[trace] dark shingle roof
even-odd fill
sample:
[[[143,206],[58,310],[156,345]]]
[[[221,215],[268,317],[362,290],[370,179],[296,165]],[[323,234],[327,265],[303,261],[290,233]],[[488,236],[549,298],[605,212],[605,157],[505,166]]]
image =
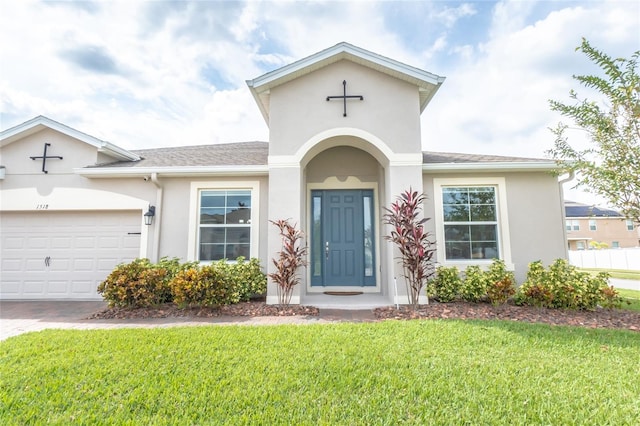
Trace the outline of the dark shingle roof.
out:
[[[569,218],[584,217],[625,217],[617,211],[610,209],[597,207],[592,205],[588,205],[570,201],[565,201],[565,216]]]
[[[244,142],[240,143],[233,143],[178,147],[136,150],[131,151],[143,158],[139,161],[133,162],[120,162],[98,165],[93,167],[105,168],[124,167],[134,168],[143,167],[178,167],[256,165],[267,165],[268,147],[268,142]]]
[[[125,161],[89,166],[89,168],[111,169],[116,168],[128,168],[132,169],[141,168],[198,167],[233,166],[259,166],[268,164],[268,142],[241,142],[234,143],[176,147],[135,150],[130,151],[143,158],[138,161]],[[423,152],[423,164],[450,163],[466,164],[483,163],[503,163],[518,162],[539,163],[550,162],[548,160],[529,158],[456,153],[430,152]]]
[[[500,162],[549,162],[550,160],[545,159],[518,157],[502,156],[478,154],[452,153],[435,152],[423,152],[423,164],[436,163],[471,163]]]

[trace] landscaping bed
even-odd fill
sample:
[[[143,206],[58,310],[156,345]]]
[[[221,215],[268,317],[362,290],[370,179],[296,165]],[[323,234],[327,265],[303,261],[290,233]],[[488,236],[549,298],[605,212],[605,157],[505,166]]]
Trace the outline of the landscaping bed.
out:
[[[403,305],[398,309],[394,306],[382,307],[372,310],[377,320],[395,319],[399,320],[420,319],[464,319],[509,320],[522,322],[600,328],[626,329],[640,332],[640,312],[617,309],[606,309],[598,308],[592,311],[565,309],[554,309],[525,306],[517,306],[510,304],[495,306],[488,303],[477,303],[461,302],[443,303],[433,302],[428,305],[422,305],[415,311]],[[88,319],[131,319],[181,317],[197,317],[201,318],[227,316],[247,317],[266,316],[318,316],[320,310],[314,306],[291,305],[287,307],[266,304],[263,298],[246,302],[218,307],[181,308],[172,303],[146,308],[109,308],[93,315]]]

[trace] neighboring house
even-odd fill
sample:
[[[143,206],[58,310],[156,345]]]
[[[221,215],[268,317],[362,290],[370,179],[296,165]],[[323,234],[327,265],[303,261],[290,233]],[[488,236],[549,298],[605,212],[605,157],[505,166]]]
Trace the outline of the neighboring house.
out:
[[[429,195],[424,207],[428,227],[437,242],[437,261],[445,266],[489,265],[492,258],[502,258],[522,282],[530,261],[566,257],[561,188],[551,173],[555,163],[547,160],[421,151],[420,116],[445,79],[343,42],[330,48],[247,82],[270,130],[269,141],[152,149],[129,151],[41,116],[0,133],[0,178],[1,276],[0,297],[4,299],[99,299],[96,287],[116,264],[141,256],[156,260],[164,256],[205,262],[242,255],[259,258],[264,267],[272,270],[271,260],[281,248],[281,240],[270,220],[291,218],[304,232],[309,249],[309,266],[301,271],[302,281],[291,302],[320,306],[343,304],[366,307],[408,302],[396,251],[383,237],[389,231],[382,223],[383,208],[409,187]],[[269,284],[267,302],[277,303],[276,286]],[[355,296],[328,295],[332,292],[363,293]],[[447,141],[430,141],[430,147],[446,146]]]
[[[603,248],[631,248],[640,246],[640,234],[633,220],[627,219],[621,214],[614,210],[569,201],[565,201],[566,231],[569,250],[581,250]]]

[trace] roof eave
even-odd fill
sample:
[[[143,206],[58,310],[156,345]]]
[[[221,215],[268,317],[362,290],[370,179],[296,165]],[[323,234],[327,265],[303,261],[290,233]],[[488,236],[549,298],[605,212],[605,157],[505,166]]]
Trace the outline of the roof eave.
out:
[[[479,162],[475,163],[433,163],[423,164],[422,168],[424,173],[446,173],[469,172],[484,171],[488,172],[497,171],[527,172],[532,171],[556,171],[560,168],[553,162],[506,162],[502,163],[490,162]]]
[[[0,146],[4,146],[22,138],[48,128],[88,144],[98,149],[99,152],[103,152],[115,158],[122,160],[136,161],[141,159],[138,155],[105,141],[77,130],[48,118],[41,115],[8,129],[0,133]]]
[[[87,178],[132,178],[149,176],[154,173],[159,176],[172,177],[215,176],[255,176],[268,175],[268,167],[265,165],[251,165],[247,166],[197,166],[175,167],[122,167],[78,168],[74,169],[74,173]]]

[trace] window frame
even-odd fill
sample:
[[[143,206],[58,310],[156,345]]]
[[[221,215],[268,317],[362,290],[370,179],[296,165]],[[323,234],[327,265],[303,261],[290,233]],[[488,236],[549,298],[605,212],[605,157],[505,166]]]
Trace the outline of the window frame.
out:
[[[203,264],[208,264],[217,262],[219,260],[200,260],[200,229],[201,225],[200,220],[201,195],[203,191],[238,191],[245,190],[250,191],[251,201],[250,246],[250,253],[248,258],[255,258],[259,257],[259,212],[260,206],[259,202],[260,184],[258,181],[222,181],[214,182],[192,182],[190,189],[189,225],[188,248],[187,258],[191,261],[198,261]],[[235,259],[227,259],[227,263],[235,263]]]
[[[626,219],[625,222],[626,227],[627,231],[634,231],[635,229],[635,225],[633,220],[631,219]]]
[[[436,231],[437,259],[439,264],[463,267],[471,265],[488,266],[492,263],[494,259],[446,259],[445,223],[444,218],[443,188],[454,187],[462,188],[481,187],[495,187],[496,217],[496,239],[499,259],[504,261],[508,269],[513,270],[515,266],[512,260],[506,190],[506,179],[502,177],[487,177],[485,178],[433,178]]]
[[[597,231],[597,223],[596,219],[589,219],[589,224],[588,224],[590,232],[591,231]]]

